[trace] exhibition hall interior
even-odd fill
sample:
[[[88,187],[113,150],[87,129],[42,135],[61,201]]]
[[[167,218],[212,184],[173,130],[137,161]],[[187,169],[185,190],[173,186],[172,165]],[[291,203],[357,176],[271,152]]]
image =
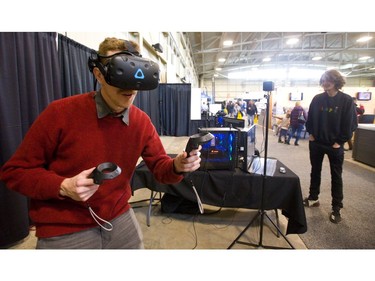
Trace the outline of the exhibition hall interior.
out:
[[[46,107],[55,101],[97,90],[100,86],[89,69],[100,43],[109,36],[136,42],[139,46],[142,57],[132,57],[138,70],[134,86],[138,91],[133,104],[147,114],[160,138],[167,155],[174,157],[183,151],[200,147],[201,164],[196,171],[183,174],[183,179],[177,184],[160,183],[154,176],[143,158],[139,157],[130,180],[131,194],[129,201],[142,232],[145,250],[274,249],[317,250],[362,250],[375,249],[375,227],[373,220],[375,213],[375,156],[373,147],[375,132],[375,32],[115,32],[72,32],[60,30],[55,32],[0,32],[0,86],[2,90],[0,107],[1,167],[10,159],[24,139],[29,129]],[[341,211],[341,221],[332,223],[330,160],[325,156],[322,162],[319,207],[307,207],[304,199],[309,196],[311,167],[309,134],[304,122],[295,136],[290,126],[283,123],[295,107],[300,106],[309,119],[309,108],[315,96],[324,92],[319,82],[323,72],[333,69],[339,70],[346,82],[341,91],[351,97],[362,111],[357,120],[358,124],[350,141],[343,144],[344,153],[342,174],[343,186],[343,207]],[[29,209],[36,202],[0,181],[0,248],[10,250],[35,249],[37,244],[36,227],[29,215]],[[147,79],[148,71],[155,71],[152,86],[139,74],[142,70]],[[113,61],[113,66],[108,66],[108,72],[122,63],[128,72],[126,62]],[[256,112],[247,111],[251,103],[256,108]],[[90,142],[90,134],[81,136]],[[112,148],[98,147],[98,151]],[[112,180],[106,178],[103,185]]]

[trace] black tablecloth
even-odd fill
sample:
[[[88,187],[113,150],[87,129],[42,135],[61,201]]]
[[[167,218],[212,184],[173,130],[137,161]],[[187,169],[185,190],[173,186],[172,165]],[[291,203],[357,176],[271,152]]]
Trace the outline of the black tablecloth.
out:
[[[155,191],[167,193],[187,199],[192,201],[196,201],[196,197],[191,185],[194,184],[202,203],[214,206],[253,209],[261,209],[261,204],[263,180],[265,180],[264,189],[264,210],[281,209],[283,214],[288,218],[287,230],[286,234],[299,234],[307,232],[307,226],[300,184],[299,177],[278,160],[275,175],[264,177],[258,174],[251,174],[238,169],[232,171],[228,170],[221,170],[197,171],[185,175],[184,179],[179,184],[162,184],[157,182],[143,161],[137,167],[132,179],[132,187],[133,191],[146,187]],[[286,167],[286,174],[279,173],[279,166]]]

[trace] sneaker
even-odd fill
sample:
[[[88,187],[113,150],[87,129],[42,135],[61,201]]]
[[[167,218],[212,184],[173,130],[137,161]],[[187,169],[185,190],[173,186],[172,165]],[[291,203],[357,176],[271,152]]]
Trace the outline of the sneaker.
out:
[[[330,220],[331,222],[336,224],[340,222],[342,220],[341,216],[340,211],[335,211],[334,209],[330,215]]]
[[[308,197],[303,200],[303,205],[307,207],[316,207],[320,206],[320,203],[318,199],[316,200],[312,200],[308,199]]]
[[[299,144],[297,143],[293,144],[296,146],[299,146]]]
[[[278,143],[283,143],[283,141],[279,140],[278,139]]]

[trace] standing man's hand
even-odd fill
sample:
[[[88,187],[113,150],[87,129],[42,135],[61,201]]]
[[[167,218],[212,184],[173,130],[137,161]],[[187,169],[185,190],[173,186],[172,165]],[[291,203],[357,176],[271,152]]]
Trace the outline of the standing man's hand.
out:
[[[85,202],[99,189],[99,185],[95,184],[92,178],[89,178],[89,176],[93,171],[96,167],[83,171],[77,175],[71,178],[65,178],[61,184],[59,194],[62,196],[69,197],[76,201],[81,201]]]
[[[188,172],[192,172],[196,170],[200,167],[201,158],[200,157],[201,154],[200,151],[202,147],[203,146],[199,145],[198,149],[192,150],[190,153],[189,157],[187,157],[187,152],[183,152],[177,155],[174,159],[174,166],[175,172],[180,173]]]
[[[338,143],[337,143],[335,143],[331,146],[336,149],[341,147],[340,146]]]

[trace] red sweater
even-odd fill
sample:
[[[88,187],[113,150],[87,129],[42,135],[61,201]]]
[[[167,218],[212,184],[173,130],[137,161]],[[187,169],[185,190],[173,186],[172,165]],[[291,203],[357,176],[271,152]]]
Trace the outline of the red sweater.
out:
[[[92,92],[67,98],[52,102],[40,115],[30,128],[22,143],[8,162],[3,165],[0,177],[10,189],[17,191],[30,198],[30,216],[36,226],[36,237],[50,237],[74,232],[97,226],[84,202],[80,202],[59,196],[60,183],[67,177],[72,177],[87,169],[94,167],[104,162],[114,162],[121,168],[122,172],[117,178],[103,181],[96,193],[87,201],[97,215],[106,220],[110,221],[130,208],[128,201],[131,195],[130,181],[139,157],[143,158],[157,180],[163,183],[175,183],[181,180],[182,176],[173,172],[173,160],[166,154],[159,137],[149,117],[142,111],[134,105],[130,108],[129,126],[123,123],[120,117],[107,116],[98,120],[95,101]]]

